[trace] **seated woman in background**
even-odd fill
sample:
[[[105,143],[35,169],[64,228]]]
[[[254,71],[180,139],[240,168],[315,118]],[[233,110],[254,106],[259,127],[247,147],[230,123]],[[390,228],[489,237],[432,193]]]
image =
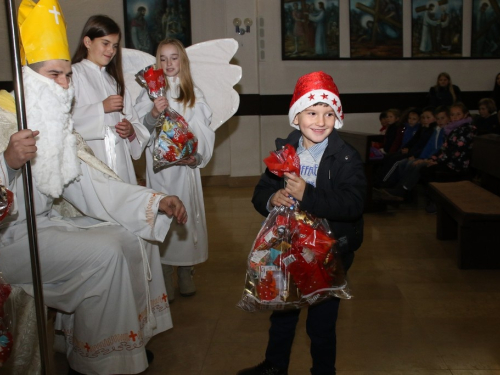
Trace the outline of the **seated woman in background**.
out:
[[[458,86],[452,84],[451,78],[449,74],[445,72],[441,72],[438,76],[436,85],[431,87],[429,91],[428,99],[428,105],[436,107],[444,105],[446,106],[450,106],[455,103],[460,102],[461,98],[461,91]]]

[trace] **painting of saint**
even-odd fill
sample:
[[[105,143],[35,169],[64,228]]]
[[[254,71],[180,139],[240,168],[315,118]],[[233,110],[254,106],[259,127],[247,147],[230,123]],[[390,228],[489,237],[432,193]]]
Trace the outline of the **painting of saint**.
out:
[[[473,0],[472,19],[471,52],[471,57],[488,58],[500,58],[500,6],[497,0]]]
[[[463,0],[412,0],[412,57],[417,58],[451,58],[462,57],[462,42]]]
[[[351,58],[388,59],[403,57],[402,16],[403,18],[402,0],[350,0],[350,36]]]
[[[338,0],[297,0],[293,1],[289,0],[282,0],[282,56],[283,60],[322,60],[335,59],[339,57],[339,9]]]
[[[191,45],[190,7],[189,0],[124,0],[125,20],[125,47],[136,49],[155,55],[159,42],[166,38],[174,38],[178,39],[183,43],[185,47]]]

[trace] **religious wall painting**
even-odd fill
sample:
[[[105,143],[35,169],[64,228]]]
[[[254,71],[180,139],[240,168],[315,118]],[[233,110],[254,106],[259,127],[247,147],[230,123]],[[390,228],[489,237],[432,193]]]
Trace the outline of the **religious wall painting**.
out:
[[[350,58],[382,59],[403,58],[403,25],[402,21],[403,13],[403,0],[350,0]]]
[[[480,58],[500,58],[500,5],[498,0],[473,0],[472,9],[472,23],[471,46],[471,57]]]
[[[412,0],[412,57],[417,58],[457,58],[462,57],[463,19],[463,0]]]
[[[190,0],[124,0],[125,30],[125,46],[128,48],[134,48],[155,55],[158,44],[164,39],[169,38],[175,38],[180,40],[186,48],[191,44]]]
[[[326,60],[339,58],[339,0],[281,0],[282,52],[282,60]]]

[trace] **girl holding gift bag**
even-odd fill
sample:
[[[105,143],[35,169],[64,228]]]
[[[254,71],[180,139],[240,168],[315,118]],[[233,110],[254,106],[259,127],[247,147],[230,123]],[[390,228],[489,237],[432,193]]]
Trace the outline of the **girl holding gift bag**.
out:
[[[132,159],[139,159],[150,137],[149,132],[139,120],[131,102],[130,96],[125,87],[122,67],[120,43],[121,33],[119,26],[108,16],[96,15],[89,18],[83,29],[77,50],[72,59],[73,80],[75,87],[74,125],[76,131],[80,133],[94,152],[96,156],[104,162],[117,173],[120,178],[126,182],[133,184],[137,183]]]
[[[149,187],[178,196],[184,203],[191,219],[184,225],[172,225],[166,239],[160,246],[160,251],[168,297],[171,302],[174,297],[174,270],[173,266],[177,266],[177,278],[180,294],[184,296],[194,295],[196,290],[192,276],[193,266],[208,260],[208,241],[200,169],[210,161],[214,149],[215,133],[210,127],[212,112],[205,99],[203,94],[193,83],[188,55],[181,42],[175,39],[166,39],[159,44],[157,51],[157,67],[162,67],[166,80],[166,97],[161,96],[151,102],[145,90],[138,99],[136,106],[144,111],[144,107],[149,101],[148,112],[142,117],[144,125],[152,132],[157,119],[167,106],[179,113],[188,124],[190,130],[198,139],[197,153],[155,173],[153,169],[153,142],[151,142],[146,153],[147,171],[147,183]]]
[[[354,259],[354,251],[360,247],[363,237],[363,220],[362,216],[366,192],[366,182],[362,160],[357,152],[340,138],[336,130],[342,127],[344,116],[338,90],[331,76],[322,72],[314,72],[298,78],[289,111],[289,124],[296,129],[285,139],[276,139],[277,150],[288,144],[296,148],[300,161],[300,175],[284,173],[287,182],[285,187],[284,180],[266,169],[255,189],[252,201],[257,211],[266,217],[274,207],[291,207],[298,201],[302,210],[321,218],[326,219],[337,240],[337,246],[344,270],[347,271]],[[340,301],[340,298],[330,298],[308,308],[306,328],[311,341],[310,351],[312,358],[311,374],[335,374],[336,348],[336,323]],[[264,361],[259,365],[239,371],[238,375],[287,375],[292,346],[301,309],[294,310],[273,311],[270,318],[271,324]]]

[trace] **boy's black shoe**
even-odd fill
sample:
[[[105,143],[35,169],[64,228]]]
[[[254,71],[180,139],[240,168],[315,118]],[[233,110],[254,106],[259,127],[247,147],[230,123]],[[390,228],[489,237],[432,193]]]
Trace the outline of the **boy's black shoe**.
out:
[[[287,370],[274,367],[269,361],[265,360],[263,362],[256,366],[249,368],[241,370],[236,375],[286,375],[288,374]]]

